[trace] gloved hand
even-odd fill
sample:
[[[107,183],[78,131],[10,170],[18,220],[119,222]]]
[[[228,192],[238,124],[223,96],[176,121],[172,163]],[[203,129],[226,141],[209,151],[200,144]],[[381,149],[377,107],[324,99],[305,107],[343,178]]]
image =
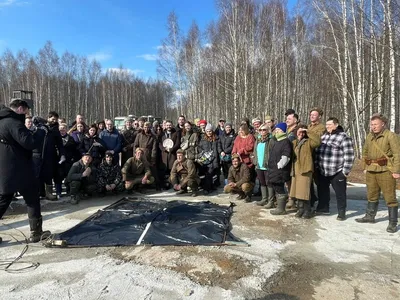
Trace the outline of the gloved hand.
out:
[[[278,169],[282,169],[283,168],[289,163],[290,159],[289,157],[285,156],[281,156],[281,157],[280,161],[277,164]]]
[[[59,162],[57,163],[61,164],[65,162],[66,160],[65,156],[63,155],[62,155]]]

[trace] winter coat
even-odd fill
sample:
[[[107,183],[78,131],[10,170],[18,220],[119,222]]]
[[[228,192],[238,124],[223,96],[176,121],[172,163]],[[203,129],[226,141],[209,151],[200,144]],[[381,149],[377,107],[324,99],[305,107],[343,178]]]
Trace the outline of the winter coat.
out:
[[[36,146],[34,138],[31,132],[24,126],[25,115],[19,115],[9,108],[3,107],[0,111],[0,169],[1,173],[0,180],[0,194],[12,194],[19,190],[23,186],[27,184],[33,184],[31,180],[35,179],[32,158],[32,151]]]
[[[78,146],[73,138],[68,134],[64,135],[66,136],[61,136],[64,148],[65,153],[66,161],[73,163],[77,161],[81,158],[81,153],[77,150]]]
[[[65,155],[64,147],[59,129],[58,130],[59,124],[57,123],[49,125],[48,124],[49,131],[47,135],[46,143],[44,152],[44,156],[47,160],[58,161],[61,156],[61,155]]]
[[[270,148],[268,163],[268,183],[277,184],[281,184],[289,181],[291,177],[290,178],[291,166],[291,159],[286,166],[279,170],[277,164],[281,160],[282,156],[287,156],[290,160],[292,157],[292,143],[287,138],[283,138],[285,139],[275,140]]]
[[[216,136],[218,136],[220,138],[221,136],[225,134],[225,133],[224,129],[219,126],[215,129],[214,134],[215,132]]]
[[[313,154],[314,150],[321,144],[321,140],[318,134],[314,132],[307,133],[308,137],[299,142],[297,139],[293,141],[292,169],[292,176],[296,176],[310,172],[314,172],[314,167]]]
[[[192,131],[190,132],[186,132],[186,133],[181,139],[181,149],[185,151],[185,155],[187,159],[194,160],[197,158],[198,152],[198,133]]]
[[[70,134],[74,140],[78,145],[81,144],[85,136],[85,133],[84,132],[74,131]]]
[[[83,164],[82,160],[79,160],[73,164],[67,176],[67,182],[77,181],[81,181],[81,180],[86,178],[89,182],[96,182],[97,178],[97,171],[96,167],[91,164],[87,167],[91,167],[91,174],[87,177],[82,177],[83,172],[88,168]]]
[[[122,175],[120,166],[117,164],[113,164],[109,165],[104,160],[100,165],[98,169],[97,176],[97,185],[100,187],[105,187],[106,185],[115,184],[117,187],[122,181]]]
[[[128,129],[124,128],[121,132],[121,133],[123,140],[121,156],[121,164],[124,165],[127,160],[131,157],[133,156],[133,148],[135,140],[137,133],[137,132],[134,128]]]
[[[231,155],[233,148],[234,143],[236,136],[235,132],[233,130],[227,135],[224,131],[223,134],[219,136],[218,151],[218,152],[220,155],[222,151],[223,152],[228,155]]]
[[[251,182],[251,178],[250,171],[246,164],[243,163],[242,162],[238,168],[236,168],[233,166],[230,167],[228,175],[228,182],[231,183],[231,182],[236,183],[237,187],[240,187],[242,184]]]
[[[81,155],[82,155],[89,152],[89,149],[91,155],[93,159],[100,160],[104,157],[104,155],[107,146],[104,141],[99,137],[97,135],[91,136],[88,134],[86,134],[83,139],[79,146],[79,151]],[[96,142],[102,144],[99,146],[93,146],[93,142],[94,144]]]
[[[203,137],[200,141],[198,146],[198,150],[199,154],[200,155],[205,152],[211,152],[212,150],[213,155],[211,159],[210,166],[208,167],[213,167],[211,168],[216,169],[219,167],[219,159],[218,146],[219,141],[218,137],[215,136],[215,140],[209,140],[206,135],[203,135]]]
[[[142,177],[146,175],[149,179],[152,174],[151,173],[150,166],[147,161],[141,160],[137,160],[136,157],[132,157],[126,162],[122,169],[123,181],[132,180],[138,177]]]
[[[134,144],[134,149],[141,148],[144,150],[144,155],[146,159],[149,164],[154,165],[156,164],[157,156],[157,152],[158,142],[156,136],[151,133],[147,134],[145,134],[144,131],[137,134]]]
[[[163,163],[169,171],[170,170],[171,170],[176,160],[176,152],[180,147],[181,143],[180,142],[179,135],[173,127],[170,134],[166,133],[168,132],[163,132],[163,133],[160,140],[159,147],[161,151],[162,164]],[[169,138],[173,141],[174,145],[171,149],[167,152],[163,145],[164,140],[166,139]]]
[[[175,161],[171,170],[170,179],[171,184],[175,185],[176,184],[180,183],[181,186],[184,186],[188,184],[189,180],[193,180],[197,182],[198,185],[200,183],[200,179],[197,173],[196,167],[193,161],[191,160],[186,160],[182,162]]]
[[[265,169],[268,169],[269,154],[271,146],[272,146],[275,141],[275,140],[272,136],[268,136],[265,141],[263,141],[260,137],[256,140],[254,148],[253,157],[253,164],[255,165],[256,169],[260,169],[258,158],[259,153],[258,152],[257,147],[259,144],[264,142],[265,143],[264,156],[263,164],[261,167]]]
[[[244,162],[249,168],[253,167],[253,165],[250,157],[252,154],[254,150],[254,146],[255,142],[254,136],[252,134],[248,134],[247,137],[243,138],[242,137],[238,135],[234,141],[234,145],[232,150],[232,154],[238,154],[241,158],[242,162]]]
[[[106,150],[113,150],[114,152],[114,158],[117,157],[118,159],[118,154],[121,152],[122,148],[122,137],[118,130],[114,128],[111,132],[107,130],[103,130],[100,134],[99,137],[104,143],[106,147]]]

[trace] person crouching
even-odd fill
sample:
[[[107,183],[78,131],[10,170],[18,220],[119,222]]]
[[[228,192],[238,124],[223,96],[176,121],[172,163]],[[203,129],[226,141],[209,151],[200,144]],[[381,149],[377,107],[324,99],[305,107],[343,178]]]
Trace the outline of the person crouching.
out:
[[[125,188],[130,194],[134,189],[139,189],[143,186],[153,184],[155,180],[151,172],[149,164],[144,157],[144,150],[141,148],[136,148],[135,152],[135,156],[129,158],[123,167],[122,172],[123,179],[125,182]]]
[[[229,170],[228,175],[228,184],[224,188],[224,193],[236,193],[240,195],[236,198],[240,200],[243,199],[247,202],[251,202],[251,198],[252,192],[254,185],[251,181],[250,171],[246,164],[241,162],[240,158],[238,154],[232,154],[232,165]]]
[[[70,188],[71,199],[70,202],[72,204],[78,204],[83,197],[90,196],[96,191],[97,187],[96,183],[97,179],[97,170],[92,164],[92,157],[90,153],[84,153],[81,159],[73,164],[68,174],[67,178]]]
[[[116,193],[124,191],[124,186],[122,178],[121,167],[117,164],[113,164],[113,153],[106,150],[105,157],[99,167],[98,173],[97,184],[97,189],[100,196],[105,196],[106,192],[111,192]]]
[[[185,158],[185,153],[182,149],[178,149],[176,153],[178,159],[175,161],[171,170],[170,181],[174,189],[178,192],[175,194],[183,194],[188,192],[188,188],[190,188],[192,192],[193,197],[197,196],[197,192],[199,183],[200,183],[200,179],[197,173],[196,167],[193,161]]]

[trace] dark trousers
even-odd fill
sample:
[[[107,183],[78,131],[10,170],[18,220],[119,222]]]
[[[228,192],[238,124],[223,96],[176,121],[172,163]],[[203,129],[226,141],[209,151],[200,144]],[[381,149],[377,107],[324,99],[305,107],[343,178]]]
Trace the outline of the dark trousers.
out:
[[[347,179],[345,175],[340,171],[340,172],[332,176],[324,176],[318,173],[318,192],[319,200],[317,208],[317,211],[329,211],[330,197],[330,185],[332,185],[336,195],[338,211],[345,211],[347,206],[347,193],[346,195],[347,187]]]
[[[257,177],[260,183],[260,186],[267,186],[268,171],[266,170],[264,170],[256,169]]]
[[[284,195],[282,194],[287,194],[285,190],[285,183],[267,183],[267,185],[268,187],[273,189],[275,193],[275,194],[279,194]]]
[[[224,179],[227,179],[228,178],[229,168],[231,167],[232,163],[231,161],[227,162],[226,161],[222,161],[222,169],[224,177]]]
[[[39,194],[39,188],[37,180],[33,179],[28,185],[28,183],[21,186],[21,188],[17,190],[23,197],[27,206],[27,211],[29,219],[37,219],[41,217],[41,210]],[[12,200],[14,193],[9,194],[0,194],[0,220],[7,210]]]

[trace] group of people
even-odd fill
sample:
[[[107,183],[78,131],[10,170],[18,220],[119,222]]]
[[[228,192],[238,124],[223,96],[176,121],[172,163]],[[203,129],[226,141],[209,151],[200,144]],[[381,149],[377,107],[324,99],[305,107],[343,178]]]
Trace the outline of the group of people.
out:
[[[9,108],[5,107],[0,110],[0,167],[2,171],[0,182],[0,217],[5,213],[14,193],[18,191],[26,200],[34,241],[41,232],[40,202],[35,200],[33,189],[20,183],[29,181],[29,173],[36,179],[38,193],[50,200],[62,197],[62,184],[64,184],[73,204],[94,194],[101,196],[111,193],[140,190],[144,187],[153,187],[158,190],[172,188],[179,194],[189,193],[196,197],[201,190],[207,195],[217,189],[223,179],[224,192],[238,194],[238,198],[250,203],[253,195],[261,195],[256,204],[271,210],[272,215],[285,215],[287,209],[296,209],[296,217],[308,219],[315,214],[330,214],[330,184],[336,193],[338,220],[346,220],[346,197],[347,179],[354,162],[354,146],[351,138],[344,130],[336,117],[330,117],[322,124],[323,110],[317,107],[310,109],[308,124],[301,124],[297,112],[291,108],[286,111],[284,122],[277,122],[271,117],[250,119],[245,118],[240,122],[237,135],[232,124],[220,118],[215,129],[207,120],[196,119],[193,123],[180,115],[175,126],[171,120],[150,123],[143,119],[126,118],[124,128],[120,131],[115,128],[112,119],[97,122],[89,126],[82,115],[78,115],[73,123],[69,125],[55,111],[49,112],[47,119],[29,116],[26,101],[14,99]],[[389,208],[389,221],[388,232],[397,232],[398,206],[395,194],[396,179],[400,177],[400,138],[387,128],[387,119],[382,115],[376,114],[371,117],[371,131],[367,137],[363,151],[363,162],[365,166],[368,194],[367,214],[356,222],[374,223],[381,190]],[[20,155],[26,159],[23,169],[27,169],[29,160],[34,161],[32,170],[16,176],[16,167],[22,163]],[[20,126],[21,117],[26,119],[24,129]],[[19,125],[10,128],[10,121]],[[53,192],[53,182],[55,186],[55,196]],[[318,188],[315,193],[314,182]]]

